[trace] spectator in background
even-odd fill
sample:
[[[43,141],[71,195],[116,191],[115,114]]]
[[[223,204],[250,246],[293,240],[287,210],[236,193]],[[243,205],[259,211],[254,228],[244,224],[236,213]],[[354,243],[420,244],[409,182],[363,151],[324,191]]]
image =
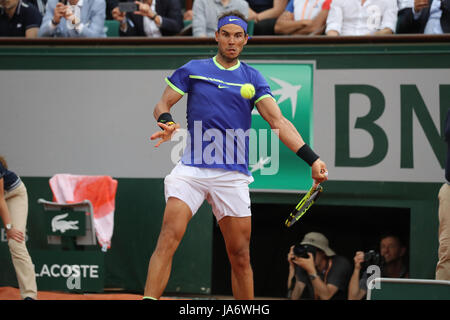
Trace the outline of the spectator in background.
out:
[[[378,276],[390,278],[408,278],[409,276],[407,265],[404,260],[406,252],[406,247],[401,240],[399,236],[390,233],[382,236],[380,240],[380,254],[381,259],[377,262],[380,269],[380,274]],[[354,258],[354,270],[349,285],[348,300],[361,300],[367,293],[369,275],[367,270],[365,269],[360,279],[360,276],[365,254],[361,251],[357,251]]]
[[[41,15],[42,16],[46,15],[45,14],[45,9],[47,1],[48,0],[25,0],[26,3],[28,3],[32,4],[37,8]]]
[[[289,0],[246,0],[249,4],[250,8],[250,12],[249,16],[253,17],[254,24],[254,28],[253,35],[275,35],[274,27],[278,17],[283,13]]]
[[[275,26],[275,34],[294,35],[308,35],[323,34],[325,28],[326,22],[330,7],[331,0],[320,0],[313,3],[312,1],[304,0],[290,0],[284,12],[277,20]]]
[[[106,37],[104,28],[106,7],[105,0],[69,0],[64,3],[57,0],[48,0],[46,9],[46,13],[43,19],[38,35],[41,37],[78,37],[87,38]]]
[[[396,29],[398,9],[396,1],[392,0],[333,0],[327,19],[326,34],[330,36],[336,36],[340,35],[345,36],[376,35],[380,35],[393,34]]]
[[[450,33],[450,0],[414,0],[413,8],[409,8],[403,11],[399,17],[400,21],[398,28],[398,33],[412,33],[435,34]]]
[[[408,33],[406,32],[402,32],[403,28],[404,29],[403,25],[408,22],[406,20],[407,12],[411,10],[414,6],[414,0],[397,0],[398,12],[398,17],[397,24],[396,33]]]
[[[120,22],[120,28],[119,30],[120,36],[141,36],[154,37],[169,36],[178,34],[183,27],[183,18],[179,1],[177,0],[144,0],[144,2],[140,2],[136,1],[139,10],[133,13],[128,13],[120,12],[119,7],[113,8],[112,15],[114,19]]]
[[[335,300],[346,299],[348,282],[351,274],[351,266],[348,260],[342,256],[336,255],[334,251],[329,248],[328,240],[323,234],[315,232],[311,232],[305,235],[299,246],[292,246],[288,255],[288,260],[290,267],[290,274],[292,277],[292,270],[295,269],[296,282],[291,295],[291,300],[297,300],[301,298],[305,299]],[[300,247],[307,251],[308,258],[303,258],[298,256]],[[288,286],[291,282],[288,278]]]
[[[244,0],[195,0],[193,4],[193,17],[192,24],[193,28],[192,32],[194,37],[214,37],[217,27],[218,17],[225,12],[237,10],[244,15],[246,19],[249,18],[249,4]]]
[[[25,3],[21,0],[0,0],[0,37],[18,37],[35,38],[37,37],[39,28],[42,20],[42,16],[34,5],[27,3]]]
[[[447,151],[445,171],[445,179],[446,183],[443,184],[438,194],[439,202],[439,247],[438,254],[439,260],[436,269],[436,280],[450,280],[450,107],[447,112],[444,135],[447,146]]]

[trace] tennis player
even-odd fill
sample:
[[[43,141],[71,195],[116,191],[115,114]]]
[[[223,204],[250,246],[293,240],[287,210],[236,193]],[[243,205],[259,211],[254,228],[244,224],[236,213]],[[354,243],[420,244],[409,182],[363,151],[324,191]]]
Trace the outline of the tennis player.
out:
[[[272,129],[277,129],[281,141],[290,149],[311,166],[313,178],[317,184],[326,180],[326,166],[306,143],[291,122],[284,118],[272,95],[269,85],[257,70],[242,62],[238,58],[248,40],[246,19],[239,12],[232,11],[223,14],[218,20],[218,25],[215,37],[218,44],[218,53],[214,58],[191,61],[178,69],[166,80],[168,85],[154,110],[154,116],[162,130],[152,135],[151,140],[160,139],[155,146],[169,140],[174,132],[179,126],[171,116],[170,110],[187,92],[187,123],[189,135],[186,148],[180,161],[165,179],[165,191],[166,205],[162,227],[155,250],[150,259],[144,295],[144,299],[159,299],[165,289],[170,275],[173,256],[186,230],[188,223],[205,199],[210,203],[225,241],[226,248],[232,271],[232,291],[235,299],[254,299],[253,273],[250,262],[249,248],[251,229],[251,218],[249,185],[253,180],[248,169],[248,159],[249,145],[248,137],[238,137],[230,138],[230,132],[245,132],[251,128],[251,112],[255,104],[261,116],[270,124]],[[255,88],[255,96],[250,99],[244,99],[239,92],[244,83],[251,83]]]

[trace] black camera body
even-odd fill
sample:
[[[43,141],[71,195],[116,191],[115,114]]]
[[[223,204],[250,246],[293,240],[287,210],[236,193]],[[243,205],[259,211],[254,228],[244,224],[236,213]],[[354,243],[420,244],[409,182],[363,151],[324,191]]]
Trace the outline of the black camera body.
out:
[[[364,258],[363,265],[364,269],[371,265],[376,265],[380,267],[382,267],[384,264],[384,258],[381,256],[382,255],[374,250],[370,250],[370,251],[364,253]]]
[[[303,258],[309,258],[309,257],[308,253],[312,253],[314,258],[317,250],[314,246],[298,244],[299,245],[295,245],[293,252],[296,257]]]

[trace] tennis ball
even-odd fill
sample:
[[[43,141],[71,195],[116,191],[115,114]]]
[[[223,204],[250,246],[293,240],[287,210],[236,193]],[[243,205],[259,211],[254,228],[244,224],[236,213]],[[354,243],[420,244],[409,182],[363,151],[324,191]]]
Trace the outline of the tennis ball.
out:
[[[245,83],[247,84],[242,85],[240,92],[241,96],[246,99],[251,99],[255,94],[255,89],[253,85],[249,83]]]

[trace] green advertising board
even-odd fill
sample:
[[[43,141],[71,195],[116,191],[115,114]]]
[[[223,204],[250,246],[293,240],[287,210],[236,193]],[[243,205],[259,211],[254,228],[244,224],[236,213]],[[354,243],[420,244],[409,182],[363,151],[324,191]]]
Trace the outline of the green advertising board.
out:
[[[81,292],[102,292],[104,288],[104,254],[99,251],[75,251],[53,250],[32,250],[29,254],[33,257],[33,261],[35,268],[37,285],[40,290],[55,290]]]
[[[258,114],[256,107],[252,114],[252,127],[257,136],[257,142],[250,137],[250,164],[249,168],[255,180],[249,187],[254,191],[271,191],[306,190],[310,188],[312,184],[310,167],[282,143],[280,143],[277,134],[271,131],[269,124]],[[250,63],[253,67],[260,71],[270,85],[273,95],[279,106],[284,117],[291,122],[300,133],[306,143],[313,147],[313,81],[314,63],[289,63],[275,62],[259,63]]]

